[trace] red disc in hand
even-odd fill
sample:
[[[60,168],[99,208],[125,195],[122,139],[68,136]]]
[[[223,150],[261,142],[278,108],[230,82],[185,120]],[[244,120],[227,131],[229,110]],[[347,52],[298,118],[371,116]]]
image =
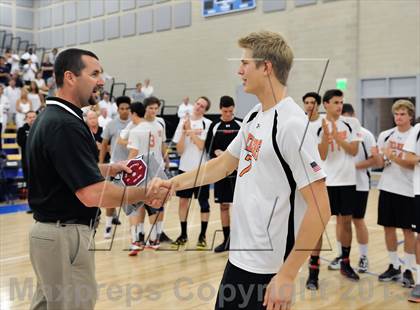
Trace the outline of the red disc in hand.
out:
[[[123,173],[122,182],[124,185],[129,186],[137,186],[142,183],[145,179],[147,174],[147,166],[143,160],[143,159],[139,158],[137,159],[133,159],[128,162],[127,165],[132,171],[133,172],[129,174],[125,172]]]

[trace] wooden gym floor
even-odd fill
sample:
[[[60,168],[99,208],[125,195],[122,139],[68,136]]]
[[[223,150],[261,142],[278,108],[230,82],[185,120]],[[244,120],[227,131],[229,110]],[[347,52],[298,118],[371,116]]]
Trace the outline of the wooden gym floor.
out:
[[[189,232],[190,244],[187,248],[176,251],[160,251],[145,250],[136,257],[128,257],[126,249],[129,243],[129,228],[126,217],[121,214],[122,225],[118,226],[111,251],[96,251],[96,271],[99,293],[96,309],[213,309],[220,280],[228,257],[228,253],[216,254],[211,251],[193,251],[200,228],[198,201],[194,201],[190,209]],[[366,219],[369,231],[369,251],[370,273],[360,275],[362,279],[358,283],[351,282],[340,275],[338,271],[327,271],[328,261],[335,257],[335,219],[332,218],[324,235],[324,250],[322,256],[320,279],[320,290],[315,293],[305,290],[305,282],[307,275],[307,265],[303,267],[296,281],[296,296],[293,309],[420,309],[420,305],[407,302],[407,297],[410,291],[401,287],[399,283],[379,283],[376,276],[388,267],[388,256],[385,248],[382,228],[376,224],[378,190],[373,189],[370,194]],[[28,231],[33,222],[32,216],[23,212],[0,215],[0,310],[29,309],[31,290],[35,288],[36,280],[28,256]],[[174,197],[166,209],[165,232],[172,238],[176,238],[180,232],[177,211],[178,198]],[[215,231],[221,229],[218,207],[212,203],[211,214],[207,236],[209,246],[213,245],[213,237]],[[96,249],[108,249],[111,243],[103,239],[103,220],[96,235]],[[356,266],[358,259],[358,246],[353,232],[352,265]],[[222,239],[222,232],[217,232],[214,245],[218,245]],[[401,244],[399,250],[400,258],[404,254]],[[331,242],[331,252],[326,235]],[[403,239],[400,232],[398,239]]]

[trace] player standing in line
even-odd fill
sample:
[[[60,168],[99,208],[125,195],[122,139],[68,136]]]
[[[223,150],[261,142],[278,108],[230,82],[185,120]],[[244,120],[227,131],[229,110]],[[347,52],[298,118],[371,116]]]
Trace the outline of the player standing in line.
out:
[[[414,106],[409,100],[397,100],[392,107],[392,111],[396,127],[381,132],[378,138],[378,146],[380,153],[379,159],[381,165],[384,169],[378,185],[380,191],[378,203],[378,224],[384,226],[385,240],[390,262],[388,269],[379,276],[379,281],[386,282],[394,280],[399,280],[401,277],[401,268],[398,255],[397,248],[398,247],[396,229],[401,227],[404,235],[405,269],[402,279],[402,284],[405,288],[414,286],[414,281],[411,269],[414,267],[415,259],[415,237],[412,228],[412,222],[414,211],[413,174],[414,165],[405,159],[403,148],[406,141],[412,130],[411,122],[414,118],[415,111]]]

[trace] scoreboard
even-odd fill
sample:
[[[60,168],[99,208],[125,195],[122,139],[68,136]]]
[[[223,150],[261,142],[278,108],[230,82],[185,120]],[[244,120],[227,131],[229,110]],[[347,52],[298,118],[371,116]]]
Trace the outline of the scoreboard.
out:
[[[205,17],[230,13],[246,10],[254,9],[256,6],[256,0],[202,0],[202,15]]]

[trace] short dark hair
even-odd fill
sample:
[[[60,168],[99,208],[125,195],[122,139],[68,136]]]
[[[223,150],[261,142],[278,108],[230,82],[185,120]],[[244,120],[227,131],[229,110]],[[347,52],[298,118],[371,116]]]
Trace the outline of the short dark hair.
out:
[[[199,96],[197,99],[197,100],[201,98],[205,100],[207,103],[206,111],[207,111],[209,110],[211,106],[211,102],[209,98],[205,96]]]
[[[135,102],[131,104],[130,108],[132,113],[136,113],[138,117],[144,117],[145,113],[145,109],[144,105],[140,102]]]
[[[158,104],[158,108],[159,107],[161,106],[161,102],[160,101],[157,97],[151,96],[149,97],[144,99],[143,104],[146,109],[149,106],[153,104]]]
[[[330,89],[325,92],[323,98],[323,102],[329,102],[330,99],[336,96],[338,97],[342,97],[344,95],[342,91],[338,89]]]
[[[310,92],[306,93],[302,98],[302,101],[305,101],[306,98],[310,97],[314,98],[318,106],[321,104],[321,97],[318,93],[314,92]]]
[[[79,73],[85,68],[85,64],[82,60],[82,56],[89,56],[99,60],[97,56],[93,52],[85,50],[75,48],[71,48],[65,50],[58,54],[54,64],[54,69],[56,84],[58,88],[62,87],[64,83],[64,73],[69,70],[77,76],[81,74]]]
[[[232,97],[228,96],[222,96],[220,99],[219,107],[221,110],[224,106],[226,108],[228,107],[235,106],[234,99]]]
[[[353,115],[355,112],[353,106],[349,103],[344,103],[343,106],[342,110],[342,114],[348,113]]]
[[[131,104],[131,98],[127,96],[121,96],[116,98],[116,104],[118,108],[120,106],[118,105],[125,103],[129,105]]]

